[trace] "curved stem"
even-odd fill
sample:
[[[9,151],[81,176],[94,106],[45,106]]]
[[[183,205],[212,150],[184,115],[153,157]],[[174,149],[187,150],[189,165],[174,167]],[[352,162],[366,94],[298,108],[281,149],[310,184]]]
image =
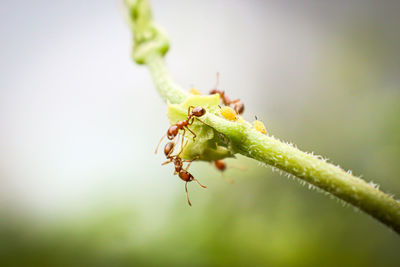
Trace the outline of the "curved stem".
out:
[[[264,135],[258,132],[250,126],[228,121],[212,114],[208,114],[202,119],[207,124],[230,139],[235,153],[241,154],[277,168],[295,176],[325,191],[362,210],[400,234],[400,202],[361,179],[342,169],[327,162],[320,157],[303,152],[289,144],[279,141],[273,137]],[[165,44],[159,41],[165,36],[155,34],[153,37],[139,42],[135,38],[135,44],[144,48],[145,53],[139,53],[137,48],[135,58],[137,62],[148,66],[158,91],[162,98],[168,103],[182,103],[188,95],[173,82],[166,68],[163,59]],[[142,25],[150,25],[153,34],[158,32],[149,15],[149,8],[147,0],[126,0],[128,8],[135,11],[144,10],[148,23],[143,23],[144,19],[140,20],[141,16],[140,12],[131,16],[131,26],[135,27],[134,21],[138,20],[142,22]],[[146,47],[151,47],[150,52]],[[146,30],[145,26],[141,29]]]
[[[157,90],[160,95],[166,103],[178,104],[184,101],[188,94],[183,91],[177,84],[175,84],[170,76],[163,59],[160,55],[155,53],[149,56],[146,60],[146,65],[148,66]]]

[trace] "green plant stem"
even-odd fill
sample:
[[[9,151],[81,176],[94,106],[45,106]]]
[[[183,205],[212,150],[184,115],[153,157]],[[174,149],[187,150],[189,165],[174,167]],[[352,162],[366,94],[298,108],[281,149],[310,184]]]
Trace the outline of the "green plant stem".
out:
[[[151,74],[157,90],[159,94],[163,99],[166,103],[177,104],[182,103],[186,98],[189,95],[181,89],[176,83],[174,83],[165,65],[162,57],[158,54],[151,54],[145,62],[149,69]]]
[[[362,210],[400,234],[400,202],[376,188],[372,185],[344,170],[327,162],[320,157],[303,152],[291,145],[280,141],[270,136],[262,135],[250,126],[228,121],[213,114],[206,114],[203,120],[207,124],[230,139],[235,153],[239,153],[279,169],[317,187]],[[188,95],[174,83],[169,74],[163,60],[164,50],[154,49],[152,53],[147,53],[142,58],[142,62],[148,66],[158,91],[162,98],[168,103],[181,103]],[[131,9],[136,5],[143,5],[142,9],[148,8],[148,1],[138,0],[134,4],[127,2],[127,6]],[[147,43],[143,41],[140,45]],[[152,43],[150,39],[148,44]]]

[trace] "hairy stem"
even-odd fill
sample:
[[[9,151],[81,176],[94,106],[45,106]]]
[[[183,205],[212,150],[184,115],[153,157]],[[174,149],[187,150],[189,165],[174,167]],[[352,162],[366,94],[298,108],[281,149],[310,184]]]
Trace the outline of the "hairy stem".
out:
[[[400,234],[400,202],[361,179],[342,169],[327,162],[320,157],[303,152],[289,144],[279,141],[273,137],[264,135],[258,132],[249,125],[232,122],[226,120],[213,114],[207,114],[203,119],[208,125],[229,138],[232,144],[233,152],[249,157],[284,171],[325,191],[362,210],[394,230]],[[146,0],[125,0],[129,11],[129,19],[134,35],[134,46],[133,57],[137,63],[144,64],[148,66],[159,94],[168,103],[182,103],[188,95],[175,84],[170,76],[164,63],[163,57],[170,46],[164,33],[153,23],[149,5]]]
[[[152,54],[145,61],[149,69],[158,92],[165,102],[174,104],[178,104],[183,102],[188,95],[188,94],[181,89],[178,85],[174,83],[164,63],[164,59],[157,54]]]

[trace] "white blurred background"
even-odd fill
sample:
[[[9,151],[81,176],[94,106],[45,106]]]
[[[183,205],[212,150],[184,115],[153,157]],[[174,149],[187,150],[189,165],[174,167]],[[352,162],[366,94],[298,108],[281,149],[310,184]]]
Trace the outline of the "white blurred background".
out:
[[[237,181],[237,185],[229,188],[220,178],[220,174],[205,163],[193,164],[193,172],[209,189],[190,188],[192,201],[198,209],[187,211],[183,184],[172,172],[172,167],[161,167],[162,157],[154,155],[154,148],[168,126],[166,107],[157,94],[146,68],[135,64],[131,59],[132,36],[122,13],[123,4],[117,1],[47,0],[28,1],[2,0],[0,7],[0,210],[9,210],[49,221],[122,207],[135,210],[142,217],[143,231],[152,231],[152,224],[160,228],[178,205],[184,211],[178,214],[196,214],[211,201],[209,206],[236,207],[235,194],[242,205],[259,205],[262,210],[269,210],[279,200],[258,201],[259,188],[265,188],[265,195],[283,192],[294,198],[285,206],[293,224],[266,212],[273,222],[284,228],[286,235],[265,238],[277,241],[269,251],[273,256],[285,246],[303,247],[304,241],[299,225],[305,211],[314,208],[299,203],[307,200],[322,206],[313,216],[317,225],[324,225],[327,220],[336,220],[333,227],[342,234],[338,244],[350,235],[346,225],[366,220],[365,229],[379,229],[378,237],[399,244],[393,236],[377,223],[318,194],[302,188],[250,160],[240,158],[238,164],[248,165],[249,171],[245,173],[230,171],[229,176]],[[246,105],[245,118],[251,121],[255,115],[262,119],[270,133],[286,141],[293,141],[302,149],[324,155],[341,165],[382,185],[384,190],[399,195],[398,162],[400,158],[399,121],[400,68],[399,1],[248,1],[240,0],[202,1],[152,0],[154,19],[169,33],[171,48],[166,59],[173,77],[187,90],[193,86],[205,94],[215,85],[215,72],[221,72],[220,85],[233,98],[241,98]],[[318,249],[322,237],[306,239]],[[232,213],[248,218],[246,207]],[[354,243],[366,233],[360,230]],[[289,263],[280,258],[273,263]],[[257,210],[253,213],[256,219],[261,212]],[[218,195],[230,196],[221,200]],[[261,219],[253,222],[262,224]]]

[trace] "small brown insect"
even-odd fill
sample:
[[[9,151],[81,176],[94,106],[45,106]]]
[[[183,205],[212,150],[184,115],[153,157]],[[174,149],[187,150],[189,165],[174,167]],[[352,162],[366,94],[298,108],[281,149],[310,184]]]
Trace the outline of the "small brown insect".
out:
[[[196,135],[193,131],[192,132],[188,126],[192,125],[195,117],[199,117],[203,116],[206,112],[205,108],[199,107],[189,106],[188,109],[188,115],[186,120],[180,121],[179,121],[175,124],[170,126],[167,132],[167,139],[172,140],[178,135],[179,131],[179,130],[183,130],[183,137],[185,134],[185,130],[187,130],[193,134],[193,140],[195,140],[196,136]]]
[[[233,107],[235,111],[239,114],[242,114],[244,111],[244,103],[239,99],[235,100],[230,102],[233,103]]]
[[[227,168],[227,165],[224,160],[220,159],[213,161],[214,166],[220,171],[223,179],[232,184],[234,183],[234,179],[233,181],[231,178],[225,177],[224,173]],[[235,168],[246,172],[247,168],[243,166],[229,165],[230,168]]]
[[[217,89],[219,82],[219,73],[217,73],[217,80],[216,85],[214,89],[210,90],[209,94],[211,95],[214,94],[219,94],[222,102],[224,105],[229,106],[232,104],[233,104],[233,108],[236,112],[238,114],[242,114],[244,111],[244,104],[240,99],[232,100],[225,94],[225,91]]]
[[[230,178],[225,177],[224,172],[226,170],[227,166],[224,160],[220,159],[213,161],[215,167],[220,171],[223,179],[229,183],[233,184],[235,182]]]
[[[187,143],[183,146],[183,141],[184,137],[182,135],[182,142],[181,149],[179,153],[175,155],[171,155],[173,152],[175,147],[175,143],[173,142],[169,142],[165,145],[164,149],[164,153],[167,159],[168,160],[163,163],[160,165],[165,165],[170,163],[172,162],[173,163],[175,168],[174,173],[174,175],[178,175],[180,179],[181,179],[186,182],[185,185],[185,189],[188,203],[191,207],[192,205],[190,201],[187,187],[187,183],[192,181],[196,181],[201,187],[206,188],[208,188],[207,187],[201,184],[198,180],[194,178],[192,174],[188,172],[188,170],[192,162],[198,159],[200,157],[195,157],[194,159],[190,160],[183,160],[180,156],[183,150]],[[188,163],[188,164],[184,170],[183,166],[183,163]]]
[[[187,187],[187,183],[194,181],[196,181],[201,187],[206,188],[208,187],[203,185],[198,181],[198,180],[194,178],[192,174],[188,172],[188,170],[192,162],[198,159],[198,157],[195,158],[191,160],[182,160],[179,155],[181,153],[182,149],[178,155],[172,156],[168,155],[168,161],[167,161],[161,164],[164,165],[168,164],[172,162],[174,163],[175,169],[174,174],[178,174],[179,178],[185,181],[185,189],[188,203],[191,207],[192,205],[189,198],[189,193]],[[185,163],[187,162],[188,164],[185,169],[184,167],[183,169],[183,165],[184,161]]]
[[[219,159],[220,160],[215,160],[214,163],[215,167],[219,170],[221,171],[225,171],[226,167],[226,163],[223,160]]]
[[[180,130],[183,130],[182,139],[182,146],[184,140],[183,138],[185,134],[186,130],[187,130],[193,134],[193,140],[194,142],[197,135],[191,130],[190,130],[189,126],[193,124],[195,118],[200,121],[203,122],[198,118],[202,116],[207,112],[204,108],[200,107],[189,106],[188,108],[188,112],[187,119],[185,120],[179,121],[168,128],[166,135],[165,135],[161,138],[156,148],[155,153],[157,153],[160,144],[164,138],[166,136],[169,140],[173,140],[179,133]]]
[[[164,153],[167,158],[169,158],[171,153],[173,152],[175,147],[175,143],[173,142],[169,142],[165,145],[164,149]]]

